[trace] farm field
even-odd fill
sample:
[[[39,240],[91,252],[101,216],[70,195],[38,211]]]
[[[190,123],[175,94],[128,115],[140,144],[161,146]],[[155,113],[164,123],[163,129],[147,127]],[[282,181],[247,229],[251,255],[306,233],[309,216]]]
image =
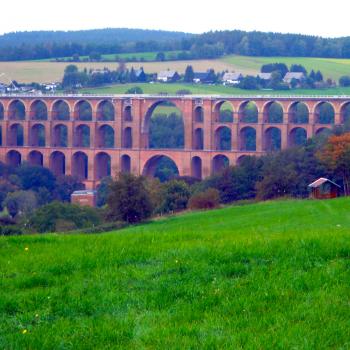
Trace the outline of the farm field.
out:
[[[208,212],[188,213],[102,235],[39,235],[16,237],[0,237],[0,349],[11,349],[243,349],[349,349],[350,257],[350,199],[343,198],[329,201],[296,201],[288,200],[230,207]]]
[[[180,90],[189,90],[192,94],[205,95],[279,95],[283,96],[294,95],[313,95],[317,96],[338,95],[350,95],[350,87],[344,88],[316,89],[297,89],[285,91],[257,90],[245,90],[237,88],[220,85],[183,84],[180,83],[176,84],[154,83],[155,84],[143,83],[135,83],[133,84],[120,84],[98,88],[88,88],[81,90],[82,93],[101,94],[124,94],[128,90],[137,86],[141,88],[145,94],[175,94]]]
[[[210,68],[214,68],[216,72],[227,71],[238,71],[247,74],[255,75],[259,72],[262,65],[267,63],[280,62],[285,63],[289,66],[294,63],[304,65],[310,72],[311,69],[320,70],[323,74],[325,79],[330,78],[337,81],[341,75],[350,75],[350,59],[305,58],[295,57],[254,57],[231,55],[219,59],[209,60],[169,61],[165,62],[130,62],[126,64],[130,69],[131,67],[138,68],[143,67],[147,73],[153,73],[168,69],[176,70],[180,73],[184,73],[187,65],[192,65],[195,71],[205,71]],[[51,62],[43,61],[0,62],[0,72],[5,73],[10,79],[28,83],[35,81],[43,83],[48,82],[59,81],[62,79],[64,70],[69,63],[65,62]],[[112,69],[116,69],[118,62],[81,62],[76,64],[81,69],[85,68],[90,69],[101,69],[105,67]],[[148,59],[153,59],[157,53],[147,53]],[[1,77],[0,81],[8,83],[7,77]],[[126,57],[131,54],[120,54],[119,57]],[[146,55],[146,53],[142,53],[139,55]],[[139,58],[137,53],[135,57]]]

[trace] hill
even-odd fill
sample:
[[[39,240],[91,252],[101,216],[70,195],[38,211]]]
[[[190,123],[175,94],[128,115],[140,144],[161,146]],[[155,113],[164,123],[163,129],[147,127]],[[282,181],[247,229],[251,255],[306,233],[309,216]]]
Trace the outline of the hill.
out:
[[[168,218],[103,235],[53,235],[0,238],[0,348],[38,348],[42,349],[63,348],[85,349],[90,348],[151,349],[236,349],[243,348],[256,349],[281,348],[316,349],[347,348],[349,323],[350,230],[349,198],[327,201],[280,201],[233,207],[202,213],[192,213]]]
[[[81,45],[92,44],[102,44],[106,45],[118,42],[151,41],[165,41],[180,40],[191,36],[191,34],[180,32],[157,30],[129,29],[130,28],[107,28],[105,29],[97,29],[73,31],[31,31],[6,33],[0,36],[0,48],[5,47],[12,46],[16,47],[25,44],[29,45],[42,44],[63,44],[76,43]]]

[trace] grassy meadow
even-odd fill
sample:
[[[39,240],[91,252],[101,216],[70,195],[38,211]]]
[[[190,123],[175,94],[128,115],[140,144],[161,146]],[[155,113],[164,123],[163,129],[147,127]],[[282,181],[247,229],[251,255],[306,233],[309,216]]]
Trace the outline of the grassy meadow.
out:
[[[39,235],[16,237],[0,237],[0,349],[349,349],[350,303],[350,199],[344,198],[330,201],[280,201],[230,207],[214,211],[191,213],[162,219],[149,223],[102,235]]]

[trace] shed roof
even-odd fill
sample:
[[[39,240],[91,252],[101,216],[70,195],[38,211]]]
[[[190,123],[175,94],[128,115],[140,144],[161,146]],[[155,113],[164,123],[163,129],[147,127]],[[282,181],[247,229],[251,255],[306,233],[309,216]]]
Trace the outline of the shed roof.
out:
[[[159,72],[157,76],[162,79],[166,78],[170,78],[170,79],[174,77],[177,72],[172,70],[165,70],[167,71],[163,71]]]
[[[273,73],[259,73],[258,76],[260,79],[265,80],[271,80],[272,74]]]
[[[78,190],[80,191],[74,191],[72,194],[72,196],[89,195],[95,195],[96,193],[96,191],[92,190]]]
[[[325,183],[328,182],[333,185],[339,188],[341,187],[332,181],[326,178],[322,178],[322,177],[318,179],[312,183],[308,185],[308,187],[315,188],[319,187]]]
[[[236,72],[232,72],[230,73],[225,73],[223,76],[222,80],[225,81],[231,80],[234,81],[241,79],[244,76],[240,73],[238,72],[234,73]]]

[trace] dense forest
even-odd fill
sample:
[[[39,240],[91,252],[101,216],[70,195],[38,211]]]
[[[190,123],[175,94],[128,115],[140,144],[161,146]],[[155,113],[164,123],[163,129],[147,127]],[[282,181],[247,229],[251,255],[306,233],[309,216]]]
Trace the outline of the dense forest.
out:
[[[253,56],[274,56],[350,58],[350,37],[338,38],[326,38],[305,35],[257,32],[249,32],[237,30],[229,31],[214,31],[197,35],[179,32],[132,29],[99,29],[95,30],[75,31],[43,31],[10,33],[0,36],[0,61],[58,58],[60,57],[83,56],[94,54],[109,54],[147,52],[179,51],[179,59],[215,58],[227,54],[235,54]]]

